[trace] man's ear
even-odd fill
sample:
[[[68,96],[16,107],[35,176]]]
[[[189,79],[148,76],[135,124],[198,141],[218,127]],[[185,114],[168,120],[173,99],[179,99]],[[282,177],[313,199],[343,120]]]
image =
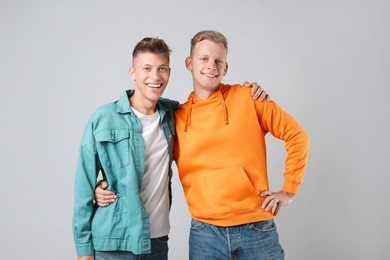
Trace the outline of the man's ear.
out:
[[[135,77],[134,68],[130,67],[132,68],[129,68],[128,73],[131,78],[135,81],[136,80]]]
[[[192,71],[192,60],[190,56],[188,56],[185,60],[185,65],[187,69],[187,70]]]
[[[228,69],[228,63],[226,63],[226,66],[224,70],[224,77],[227,73]]]

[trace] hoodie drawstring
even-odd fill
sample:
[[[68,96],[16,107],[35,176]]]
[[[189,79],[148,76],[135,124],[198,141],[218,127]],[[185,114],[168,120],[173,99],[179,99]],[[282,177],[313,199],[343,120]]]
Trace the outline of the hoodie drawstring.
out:
[[[220,99],[220,102],[222,106],[222,111],[224,119],[225,125],[228,125],[229,124],[227,110],[224,98],[223,97],[222,92],[219,88],[218,93],[218,95]]]
[[[190,117],[192,109],[193,97],[191,94],[189,97],[188,104],[186,112],[186,116],[185,125],[184,132],[187,132],[188,124],[189,126]]]

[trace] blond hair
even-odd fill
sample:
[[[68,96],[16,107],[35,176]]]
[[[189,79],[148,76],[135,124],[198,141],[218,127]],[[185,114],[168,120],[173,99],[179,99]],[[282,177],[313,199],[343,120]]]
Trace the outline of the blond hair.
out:
[[[191,40],[191,45],[190,54],[191,56],[194,48],[195,48],[196,44],[204,40],[208,40],[211,41],[215,43],[222,44],[226,50],[227,53],[228,49],[228,42],[226,37],[222,34],[216,31],[210,30],[205,30],[197,33]]]

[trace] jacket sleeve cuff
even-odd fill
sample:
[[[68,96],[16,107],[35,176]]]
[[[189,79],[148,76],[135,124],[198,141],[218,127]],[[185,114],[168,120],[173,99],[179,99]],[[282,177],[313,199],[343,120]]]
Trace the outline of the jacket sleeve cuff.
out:
[[[85,243],[87,244],[82,244],[76,245],[76,249],[78,256],[85,256],[94,255],[94,249],[92,243]]]

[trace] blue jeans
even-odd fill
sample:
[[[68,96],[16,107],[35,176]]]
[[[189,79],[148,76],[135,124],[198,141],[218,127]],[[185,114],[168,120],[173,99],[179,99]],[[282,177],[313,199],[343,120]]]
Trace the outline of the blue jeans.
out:
[[[205,223],[192,219],[189,242],[189,248],[190,260],[231,260],[235,259],[246,260],[280,260],[284,259],[284,251],[279,241],[279,237],[273,220],[264,221],[229,227],[221,227]]]
[[[168,236],[162,236],[164,237],[155,238],[151,239],[151,253],[149,254],[136,255],[129,251],[95,251],[95,260],[136,260],[140,259],[155,260],[168,260]]]

